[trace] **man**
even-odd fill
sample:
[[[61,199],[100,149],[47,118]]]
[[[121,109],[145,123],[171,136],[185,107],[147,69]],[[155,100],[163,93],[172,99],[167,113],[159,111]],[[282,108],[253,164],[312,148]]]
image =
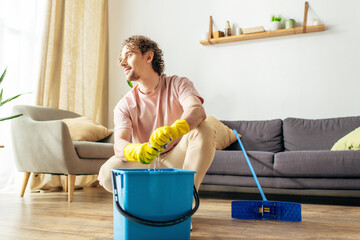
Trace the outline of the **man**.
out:
[[[161,50],[155,42],[144,36],[133,36],[124,41],[119,64],[123,68],[127,81],[135,81],[139,83],[121,99],[114,109],[114,145],[115,155],[111,158],[101,167],[98,179],[101,185],[108,191],[112,192],[111,173],[111,168],[147,168],[149,164],[157,158],[157,167],[162,168],[175,168],[192,170],[196,171],[194,182],[196,189],[198,189],[213,159],[215,150],[215,130],[205,121],[206,115],[202,105],[203,100],[191,82],[186,78],[175,76],[167,76],[163,74],[164,68],[164,63]]]

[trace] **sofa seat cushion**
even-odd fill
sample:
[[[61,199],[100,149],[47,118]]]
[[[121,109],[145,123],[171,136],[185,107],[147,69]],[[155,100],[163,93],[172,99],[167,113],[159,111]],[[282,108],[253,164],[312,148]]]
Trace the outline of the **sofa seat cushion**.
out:
[[[207,172],[207,174],[229,175],[252,176],[252,175],[245,158],[241,151],[217,150],[213,161],[210,167]],[[272,176],[273,172],[273,163],[274,153],[270,152],[252,151],[248,151],[247,153],[255,172],[259,176]]]
[[[203,180],[202,185],[223,185],[227,186],[248,187],[253,187],[257,188],[256,182],[252,176],[245,176],[223,175],[214,175],[206,174]],[[276,184],[276,178],[270,177],[258,177],[258,180],[262,188],[273,188]],[[260,193],[257,189],[256,193],[259,193],[259,197],[260,197]],[[200,189],[201,191],[201,186]]]
[[[360,126],[360,116],[356,117],[345,117],[341,118],[319,119],[314,120],[310,119],[291,118],[287,118],[283,121],[283,125],[284,143],[285,150],[291,151],[308,150],[330,150],[335,143],[341,138],[352,131],[356,128]]]
[[[288,151],[275,154],[274,163],[274,176],[289,177],[324,177],[328,178],[335,177],[333,178],[342,177],[360,177],[360,151],[337,151],[324,150],[320,151]]]
[[[73,143],[75,147],[75,149],[79,157],[79,158],[94,159],[107,159],[113,156],[114,154],[113,144],[111,143],[96,142],[80,141],[74,141]]]
[[[241,139],[244,146],[247,151],[254,151],[275,152],[279,152],[283,150],[282,119],[276,119],[275,120],[257,121],[221,121],[231,129],[236,129],[239,134],[243,135]],[[228,150],[241,150],[239,145],[237,141],[225,149]]]

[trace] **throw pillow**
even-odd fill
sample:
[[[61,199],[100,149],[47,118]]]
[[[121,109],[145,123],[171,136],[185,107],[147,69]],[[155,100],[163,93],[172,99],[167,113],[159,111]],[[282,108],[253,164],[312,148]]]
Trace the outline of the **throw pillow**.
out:
[[[335,143],[331,150],[360,150],[360,127],[357,128],[343,137]]]
[[[91,119],[87,117],[83,116],[83,117],[72,118],[62,119],[62,120],[68,127],[71,137],[72,141],[98,141],[112,134],[112,131],[103,126],[96,123]]]
[[[204,120],[207,122],[215,128],[216,132],[216,149],[219,150],[225,149],[227,147],[237,140],[234,132],[230,128],[223,124],[223,123],[212,116],[206,116],[208,117]],[[239,136],[240,137],[241,137],[240,133]]]

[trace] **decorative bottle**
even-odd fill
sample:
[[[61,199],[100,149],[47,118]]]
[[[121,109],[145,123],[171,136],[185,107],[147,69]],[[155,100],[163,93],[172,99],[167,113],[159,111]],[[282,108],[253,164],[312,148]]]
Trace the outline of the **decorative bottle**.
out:
[[[227,36],[231,36],[231,29],[229,21],[227,21],[225,30],[225,34],[226,38]]]

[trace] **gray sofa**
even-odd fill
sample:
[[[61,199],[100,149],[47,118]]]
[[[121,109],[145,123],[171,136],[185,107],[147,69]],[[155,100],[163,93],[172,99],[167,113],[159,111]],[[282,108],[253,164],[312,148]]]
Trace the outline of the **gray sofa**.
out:
[[[241,139],[251,161],[260,183],[266,193],[283,194],[318,195],[360,197],[360,151],[355,150],[347,151],[329,151],[335,142],[356,128],[360,126],[360,116],[358,117],[349,117],[313,120],[296,118],[277,119],[266,121],[221,121],[231,129],[235,129],[242,135]],[[258,192],[256,185],[239,145],[236,141],[225,150],[217,150],[212,164],[207,172],[200,190],[229,192]]]

